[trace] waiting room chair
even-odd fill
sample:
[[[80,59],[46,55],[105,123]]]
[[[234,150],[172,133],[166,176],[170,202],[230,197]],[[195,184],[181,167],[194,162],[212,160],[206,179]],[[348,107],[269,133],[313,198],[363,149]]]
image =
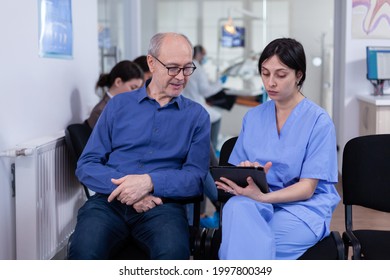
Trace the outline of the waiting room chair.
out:
[[[84,148],[87,143],[89,138],[92,131],[91,127],[90,127],[86,121],[82,123],[76,123],[68,125],[65,131],[65,142],[73,160],[71,161],[75,168],[76,168],[78,160]],[[91,195],[91,191],[84,185],[82,183],[86,196],[88,200]]]
[[[298,259],[303,260],[343,260],[345,255],[344,252],[344,245],[340,233],[337,231],[332,231],[329,236],[326,237],[310,248]],[[209,229],[205,243],[205,255],[211,259],[218,259],[218,251],[220,246],[222,235],[221,223],[219,229]],[[228,161],[231,153],[238,138],[239,137],[232,137],[224,142],[220,151],[219,166],[226,166],[231,165]],[[232,195],[221,190],[218,190],[218,199],[223,206]],[[223,210],[220,213],[220,221],[222,221],[222,216]]]
[[[390,134],[360,136],[352,139],[347,142],[343,151],[342,174],[343,203],[345,207],[345,231],[342,236],[345,244],[345,254],[348,256],[349,249],[352,248],[352,254],[351,259],[382,260],[390,260],[390,230],[386,230],[375,227],[355,229],[353,222],[357,223],[353,210],[358,206],[374,210],[385,213],[390,213]],[[365,217],[358,216],[359,221]]]
[[[81,155],[83,150],[87,143],[92,130],[86,121],[85,122],[72,124],[68,125],[65,131],[65,141],[68,149],[73,159],[74,168],[76,168],[78,159]],[[200,228],[200,204],[204,197],[202,196],[180,200],[180,203],[185,204],[193,204],[193,224],[189,226],[190,234],[190,241],[191,254],[194,259],[200,259],[201,250],[200,245],[203,244],[199,241],[205,234],[205,230]],[[149,259],[148,254],[141,249],[132,239],[129,239],[127,243],[122,250],[113,255],[111,259],[116,260],[132,260]],[[84,185],[83,186],[87,199],[89,199],[92,194],[90,190]],[[71,236],[68,243],[68,249],[71,242]]]

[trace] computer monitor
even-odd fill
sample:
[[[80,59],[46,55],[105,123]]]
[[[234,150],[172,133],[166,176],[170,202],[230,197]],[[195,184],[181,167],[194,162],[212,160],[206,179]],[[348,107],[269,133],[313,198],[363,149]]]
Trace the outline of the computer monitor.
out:
[[[235,47],[244,47],[245,45],[245,29],[244,27],[240,27],[234,26],[234,33],[231,33],[226,30],[224,26],[222,26],[221,46],[224,47],[234,48]]]
[[[367,80],[390,80],[390,47],[383,47],[367,46]]]
[[[390,80],[390,47],[384,46],[383,47],[377,46],[367,46],[366,49],[367,74],[367,78],[373,85],[375,90],[373,95],[383,95],[383,88],[385,80]]]

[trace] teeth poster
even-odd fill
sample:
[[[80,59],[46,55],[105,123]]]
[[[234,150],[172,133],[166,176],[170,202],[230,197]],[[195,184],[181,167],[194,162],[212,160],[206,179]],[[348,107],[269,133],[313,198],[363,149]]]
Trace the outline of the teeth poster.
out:
[[[352,0],[352,38],[359,39],[390,39],[390,0]]]

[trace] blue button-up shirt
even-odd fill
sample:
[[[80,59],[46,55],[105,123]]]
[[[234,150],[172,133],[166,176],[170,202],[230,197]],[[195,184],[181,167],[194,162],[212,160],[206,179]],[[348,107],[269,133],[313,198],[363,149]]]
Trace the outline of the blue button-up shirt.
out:
[[[137,90],[120,94],[111,99],[103,111],[77,164],[76,174],[80,181],[93,191],[105,194],[111,193],[117,186],[111,182],[111,178],[119,178],[129,174],[150,174],[154,187],[153,195],[160,197],[173,198],[182,198],[200,195],[203,191],[203,182],[206,177],[209,167],[210,123],[208,114],[201,105],[182,96],[173,99],[162,108],[157,101],[147,96],[146,87]]]

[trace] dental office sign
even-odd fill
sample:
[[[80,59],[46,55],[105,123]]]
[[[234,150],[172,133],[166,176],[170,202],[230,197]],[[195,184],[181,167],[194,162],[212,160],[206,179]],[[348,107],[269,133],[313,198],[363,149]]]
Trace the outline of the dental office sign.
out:
[[[73,54],[73,38],[72,23],[71,0],[38,0],[39,10],[39,55],[42,57],[50,57],[71,59]]]

